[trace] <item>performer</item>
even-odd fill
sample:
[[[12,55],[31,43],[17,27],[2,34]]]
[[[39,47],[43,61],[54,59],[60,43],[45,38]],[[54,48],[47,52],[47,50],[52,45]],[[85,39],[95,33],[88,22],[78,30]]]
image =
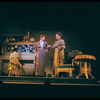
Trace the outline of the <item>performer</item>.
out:
[[[11,70],[13,69],[11,69],[12,65],[12,64],[17,65],[19,66],[16,66],[16,67],[19,71],[21,67],[22,69],[22,65],[19,61],[20,58],[21,60],[21,57],[19,53],[18,54],[17,49],[18,51],[17,46],[16,46],[12,48],[13,52],[13,54],[12,52],[9,59],[10,61],[8,69]],[[14,67],[13,71],[15,69]],[[8,76],[9,76],[9,75],[8,74]]]
[[[20,58],[21,60],[21,57],[19,53],[18,54],[17,49],[18,51],[17,46],[15,46],[14,51],[15,52],[11,53],[10,58],[10,62],[16,64],[18,64],[21,68],[22,66],[22,65],[19,61]]]
[[[53,70],[53,74],[56,75],[57,74],[56,70],[57,72],[57,66],[59,65],[63,65],[64,61],[64,52],[65,46],[65,42],[62,38],[61,40],[62,33],[60,32],[56,32],[56,40],[54,44],[55,51],[54,52],[54,61]]]
[[[45,36],[44,35],[40,35],[40,41],[37,42],[35,46],[30,49],[34,49],[37,48],[37,55],[36,59],[37,57],[36,64],[36,71],[35,75],[38,76],[43,76],[41,77],[45,76],[45,64],[46,52],[48,52],[51,46],[53,49],[53,46],[49,45],[48,44],[45,40]],[[29,44],[28,45],[29,47]]]

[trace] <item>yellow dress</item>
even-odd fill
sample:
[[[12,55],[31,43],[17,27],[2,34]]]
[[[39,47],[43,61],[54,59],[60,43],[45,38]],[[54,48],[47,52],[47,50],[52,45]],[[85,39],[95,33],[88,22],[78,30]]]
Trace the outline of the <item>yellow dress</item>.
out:
[[[54,45],[55,49],[54,54],[54,58],[53,71],[56,76],[57,73],[57,66],[59,65],[63,65],[64,63],[64,53],[65,45],[65,41],[62,39],[58,39],[60,40],[55,41]],[[58,47],[60,46],[64,46],[64,47],[60,49]]]
[[[10,71],[11,69],[11,64],[20,65],[18,66],[22,67],[22,65],[19,61],[20,58],[21,60],[20,54],[16,52],[13,52],[12,54],[11,52],[10,59],[9,58],[10,62],[8,68]]]

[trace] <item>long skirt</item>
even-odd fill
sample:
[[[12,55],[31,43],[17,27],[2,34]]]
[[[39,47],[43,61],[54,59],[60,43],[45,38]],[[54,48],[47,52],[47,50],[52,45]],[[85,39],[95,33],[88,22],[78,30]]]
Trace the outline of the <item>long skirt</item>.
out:
[[[22,64],[20,63],[18,58],[12,58],[14,59],[10,60],[10,63],[16,64],[20,66],[21,68],[22,66]]]
[[[53,74],[56,75],[57,73],[57,66],[59,65],[63,65],[64,63],[64,49],[58,50],[60,49],[56,48],[55,47],[54,58],[53,70]]]
[[[18,58],[14,58],[11,60],[10,61],[8,68],[10,71],[11,69],[10,63],[11,65],[11,63],[19,66],[19,68],[18,66],[20,74],[25,74],[24,68],[23,67],[21,63],[20,63]]]
[[[37,76],[44,76],[45,74],[45,60],[46,54],[43,48],[39,48],[38,52],[37,61],[36,69],[37,73]]]

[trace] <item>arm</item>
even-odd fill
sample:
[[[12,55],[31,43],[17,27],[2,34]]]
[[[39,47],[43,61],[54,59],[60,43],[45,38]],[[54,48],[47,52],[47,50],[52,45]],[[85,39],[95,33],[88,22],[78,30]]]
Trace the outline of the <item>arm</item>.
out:
[[[36,49],[37,47],[37,42],[32,48],[29,44],[28,42],[28,47],[31,49]]]
[[[51,48],[49,47],[54,48],[54,46],[49,45],[46,47],[48,47]]]
[[[58,48],[64,48],[65,50],[65,41],[63,40],[60,41],[61,46],[58,46]]]
[[[59,42],[55,41],[53,46],[56,48],[58,47],[58,43]]]
[[[58,46],[58,48],[64,48],[65,50],[65,46]]]
[[[54,48],[54,47],[50,45],[46,42],[46,46],[47,48],[46,50],[47,52],[51,49],[49,48]]]
[[[19,60],[22,60],[21,55],[19,52],[18,55]]]
[[[55,41],[54,46],[56,48],[64,48],[65,50],[65,41],[61,39],[60,41]]]

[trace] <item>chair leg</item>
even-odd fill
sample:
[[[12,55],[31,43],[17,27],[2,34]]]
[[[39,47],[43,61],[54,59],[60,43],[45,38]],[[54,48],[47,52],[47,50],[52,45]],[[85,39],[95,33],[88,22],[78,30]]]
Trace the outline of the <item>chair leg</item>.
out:
[[[9,77],[10,75],[10,70],[8,75]]]
[[[84,65],[84,73],[87,79],[88,79],[88,71],[87,66],[87,62],[85,60]]]
[[[84,73],[87,79],[88,79],[88,72],[86,72]]]
[[[94,76],[90,73],[92,72],[88,72],[89,75],[94,79],[95,79]]]
[[[83,76],[83,72],[80,72],[78,76],[76,78],[78,79],[82,74]]]
[[[69,76],[72,77],[72,70],[69,70]]]

